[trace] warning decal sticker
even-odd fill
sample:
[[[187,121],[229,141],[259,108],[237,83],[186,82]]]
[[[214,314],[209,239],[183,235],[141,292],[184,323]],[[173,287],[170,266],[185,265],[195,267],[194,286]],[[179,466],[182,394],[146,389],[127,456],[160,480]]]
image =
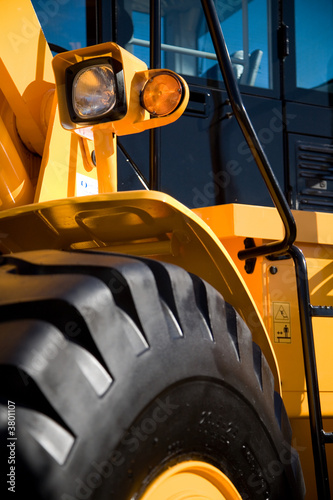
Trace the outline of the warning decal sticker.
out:
[[[288,302],[273,302],[273,315],[274,321],[281,322],[286,322],[284,321],[290,322],[290,303]]]
[[[274,341],[277,343],[291,343],[291,326],[290,307],[290,303],[286,302],[273,302],[273,319]]]

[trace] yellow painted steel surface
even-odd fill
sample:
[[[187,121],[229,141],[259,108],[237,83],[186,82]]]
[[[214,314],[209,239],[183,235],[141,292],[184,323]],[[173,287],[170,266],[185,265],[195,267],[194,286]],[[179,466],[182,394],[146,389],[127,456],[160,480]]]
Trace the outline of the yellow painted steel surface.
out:
[[[82,195],[87,194],[98,194],[97,171],[92,161],[91,154],[94,148],[93,142],[63,129],[60,122],[56,98],[54,100],[50,116],[50,124],[45,145],[45,152],[42,159],[41,167],[35,195],[35,202],[41,202]],[[85,189],[80,190],[80,183],[84,183]]]
[[[46,123],[49,110],[50,95],[54,90],[54,78],[51,69],[51,61],[52,57],[41,30],[30,1],[13,0],[12,2],[1,2],[0,34],[0,45],[1,49],[0,60],[0,154],[1,158],[0,181],[0,210],[33,202],[35,185],[40,161],[39,155],[43,154],[46,132]]]
[[[176,465],[168,469],[162,473],[149,485],[144,494],[140,496],[140,500],[191,500],[195,499],[200,500],[241,500],[241,497],[237,490],[228,477],[215,467],[205,462],[197,461],[187,461]]]
[[[33,186],[13,140],[2,118],[0,116],[0,163],[1,167],[0,184],[0,209],[6,209],[18,205],[31,203],[33,200]]]
[[[42,154],[45,140],[45,133],[40,113],[41,96],[54,88],[54,78],[51,65],[52,55],[47,44],[32,6],[30,0],[12,0],[8,2],[1,2],[0,35],[1,58],[0,62],[1,80],[0,84],[1,89],[12,108],[17,118],[17,125],[23,141],[39,154]]]

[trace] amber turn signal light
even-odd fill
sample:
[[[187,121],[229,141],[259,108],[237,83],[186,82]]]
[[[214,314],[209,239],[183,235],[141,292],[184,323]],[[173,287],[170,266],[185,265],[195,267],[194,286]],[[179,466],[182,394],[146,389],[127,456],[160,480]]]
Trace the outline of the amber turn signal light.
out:
[[[183,96],[183,87],[181,81],[173,74],[166,72],[159,73],[150,78],[146,83],[141,94],[141,104],[152,116],[165,116],[173,112],[177,108],[181,101]]]

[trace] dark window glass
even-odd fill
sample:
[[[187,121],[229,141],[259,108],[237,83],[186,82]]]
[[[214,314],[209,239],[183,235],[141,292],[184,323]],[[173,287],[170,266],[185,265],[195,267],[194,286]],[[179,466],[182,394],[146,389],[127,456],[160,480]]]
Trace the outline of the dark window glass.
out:
[[[295,17],[296,39],[296,84],[298,88],[307,89],[312,89],[324,92],[333,92],[333,4],[332,0],[322,0],[318,3],[314,3],[313,0],[295,0]]]
[[[86,0],[51,0],[47,1],[43,0],[31,0],[42,27],[45,36],[48,42],[58,45],[68,50],[84,47],[87,45],[86,28]]]
[[[233,64],[239,83],[264,88],[272,88],[272,66],[269,0],[217,0],[217,9]],[[212,80],[222,80],[218,67],[210,35],[205,22],[200,0],[185,0],[179,1],[169,0],[162,3],[162,63],[169,68],[184,75],[208,78]],[[149,0],[126,0],[123,5],[132,18],[134,29],[133,37],[127,44],[126,48],[149,64]]]

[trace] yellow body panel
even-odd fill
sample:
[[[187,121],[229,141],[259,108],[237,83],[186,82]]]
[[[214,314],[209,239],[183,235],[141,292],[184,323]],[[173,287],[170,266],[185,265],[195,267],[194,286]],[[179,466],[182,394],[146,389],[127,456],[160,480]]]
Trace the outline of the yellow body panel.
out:
[[[26,170],[20,155],[17,149],[17,144],[12,137],[2,117],[0,117],[0,163],[1,167],[0,190],[0,209],[7,209],[17,205],[32,203],[33,198],[33,188],[31,180]]]
[[[29,143],[34,151],[42,155],[45,139],[45,131],[40,113],[40,97],[54,87],[54,77],[51,65],[52,55],[47,44],[30,1],[14,0],[1,3],[0,34],[1,58],[0,62],[1,68],[1,88],[18,119],[17,125],[24,142]],[[8,21],[10,18],[10,26]]]

